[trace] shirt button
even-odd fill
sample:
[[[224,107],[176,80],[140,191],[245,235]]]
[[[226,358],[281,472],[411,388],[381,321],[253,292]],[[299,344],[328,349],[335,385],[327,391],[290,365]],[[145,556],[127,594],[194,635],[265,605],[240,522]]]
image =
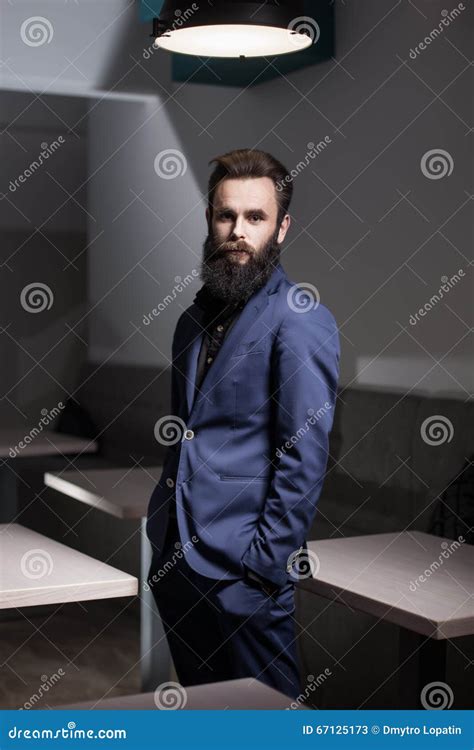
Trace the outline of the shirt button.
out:
[[[174,480],[170,477],[166,479],[166,483],[168,487],[173,488],[175,484]]]
[[[209,364],[213,361],[213,357],[211,356],[207,358],[207,363]]]
[[[224,326],[221,324],[217,326],[217,331],[222,332],[224,330]]]
[[[194,431],[192,430],[186,430],[184,434],[184,438],[188,440],[190,440],[194,438]]]

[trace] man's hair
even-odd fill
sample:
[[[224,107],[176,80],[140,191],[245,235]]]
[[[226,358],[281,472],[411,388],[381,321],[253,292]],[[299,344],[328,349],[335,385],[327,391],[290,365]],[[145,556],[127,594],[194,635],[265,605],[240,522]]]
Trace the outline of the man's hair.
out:
[[[208,189],[209,209],[212,217],[216,189],[223,180],[228,179],[258,178],[269,177],[275,185],[275,195],[279,208],[277,222],[278,228],[287,213],[291,202],[293,191],[293,186],[291,178],[285,166],[269,153],[254,149],[238,149],[214,158],[209,163],[216,163],[216,167],[210,176]]]

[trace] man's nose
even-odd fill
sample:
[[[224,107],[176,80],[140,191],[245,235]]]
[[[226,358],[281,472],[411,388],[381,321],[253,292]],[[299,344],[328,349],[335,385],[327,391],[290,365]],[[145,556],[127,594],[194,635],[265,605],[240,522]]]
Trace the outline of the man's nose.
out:
[[[246,234],[244,226],[244,221],[242,217],[238,217],[235,221],[233,228],[232,237],[235,239],[246,239]]]

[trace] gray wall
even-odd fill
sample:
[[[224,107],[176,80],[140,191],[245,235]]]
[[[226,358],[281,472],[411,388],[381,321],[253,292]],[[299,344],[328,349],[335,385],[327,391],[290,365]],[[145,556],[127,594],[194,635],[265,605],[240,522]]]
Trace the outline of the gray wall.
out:
[[[2,425],[38,424],[42,409],[52,410],[65,393],[70,393],[76,385],[77,368],[87,355],[87,324],[80,319],[84,316],[87,291],[86,150],[87,123],[86,110],[83,100],[60,97],[37,97],[30,93],[0,91],[0,160],[1,166],[0,211],[0,298],[2,302],[0,317],[0,384],[1,388],[0,419]],[[30,312],[21,304],[21,293],[29,284],[45,284],[51,291],[46,293],[52,305],[41,312]],[[41,151],[50,155],[39,165]],[[73,200],[69,196],[77,190]]]
[[[91,356],[97,361],[167,365],[172,331],[180,313],[191,301],[201,282],[196,280],[146,328],[141,318],[173,291],[176,276],[183,277],[198,268],[205,231],[204,202],[209,158],[236,147],[253,146],[273,152],[291,169],[307,156],[307,144],[331,138],[325,149],[296,177],[292,225],[283,250],[283,263],[292,280],[313,283],[340,323],[343,350],[341,381],[393,389],[441,392],[466,398],[472,383],[467,333],[471,318],[469,198],[472,156],[467,52],[472,29],[472,11],[465,10],[414,60],[409,53],[440,21],[443,2],[396,3],[367,1],[336,4],[337,59],[243,91],[227,87],[172,83],[166,53],[154,52],[149,60],[140,55],[150,40],[135,33],[123,51],[133,68],[127,78],[128,89],[150,97],[142,103],[103,101],[91,107],[89,150],[89,209],[104,229],[90,256],[90,295],[95,307],[92,314]],[[430,179],[421,172],[421,157],[431,149],[445,149],[454,161],[453,173],[441,179]],[[154,170],[154,157],[164,149],[179,149],[188,171],[174,180],[161,179]],[[442,276],[450,278],[461,269],[466,275],[414,326],[409,318],[439,291]]]

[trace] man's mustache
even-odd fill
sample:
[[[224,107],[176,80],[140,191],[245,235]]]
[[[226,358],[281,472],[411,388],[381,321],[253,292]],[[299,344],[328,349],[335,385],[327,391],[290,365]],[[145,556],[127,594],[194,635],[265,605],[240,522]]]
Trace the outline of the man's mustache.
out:
[[[225,254],[231,251],[240,251],[245,252],[251,256],[254,252],[254,248],[249,245],[243,240],[239,240],[235,242],[226,242],[222,243],[216,247],[215,256],[220,256]]]

